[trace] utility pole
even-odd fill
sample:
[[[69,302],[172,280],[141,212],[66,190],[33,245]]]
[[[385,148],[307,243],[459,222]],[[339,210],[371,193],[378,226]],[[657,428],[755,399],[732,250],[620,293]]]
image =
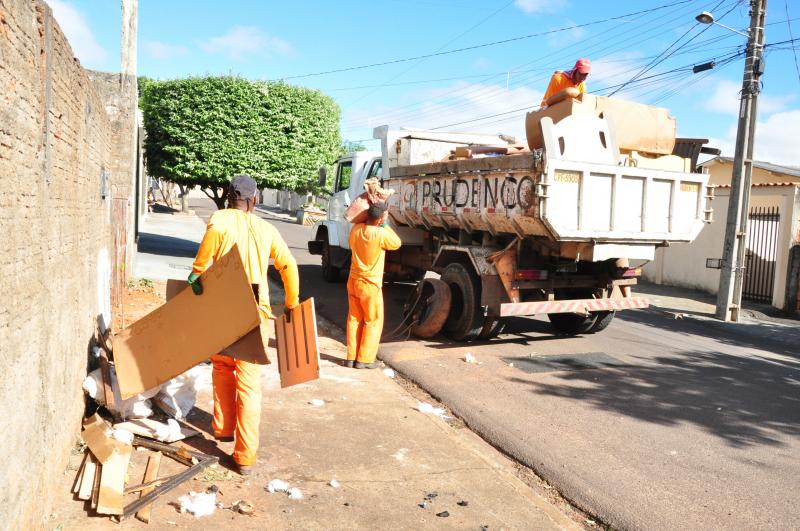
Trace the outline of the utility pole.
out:
[[[764,27],[767,0],[751,0],[750,23],[744,70],[732,176],[722,260],[723,261],[717,300],[716,318],[726,321],[739,321],[743,280],[745,272],[745,255],[751,185],[752,163],[755,130],[757,115],[757,98],[760,91],[760,79],[764,69],[763,57]]]

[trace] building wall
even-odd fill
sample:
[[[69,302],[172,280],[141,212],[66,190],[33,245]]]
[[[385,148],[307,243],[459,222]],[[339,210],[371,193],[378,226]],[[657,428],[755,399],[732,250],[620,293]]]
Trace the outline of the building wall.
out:
[[[717,186],[725,184],[730,185],[733,168],[733,163],[726,161],[717,161],[706,166],[709,171],[709,184]],[[773,173],[754,166],[751,176],[751,184],[757,184],[783,182],[800,182],[800,178],[777,173]]]
[[[676,244],[672,247],[660,248],[656,251],[656,259],[643,267],[643,279],[656,283],[702,290],[714,294],[718,291],[720,270],[706,268],[706,258],[721,258],[724,238],[730,189],[716,189],[716,197],[712,204],[714,211],[714,222],[705,226],[696,239],[691,244]],[[794,186],[752,188],[750,207],[779,207],[780,215],[772,305],[779,308],[784,308],[786,301],[786,288],[790,248],[798,242],[798,218],[800,218],[800,200],[798,200],[798,189]]]
[[[53,498],[68,494],[54,491],[57,477],[62,477],[69,452],[78,439],[84,404],[81,383],[86,373],[88,349],[94,334],[96,318],[101,312],[110,317],[108,279],[110,275],[110,197],[101,199],[101,172],[123,167],[125,155],[115,150],[115,136],[120,135],[87,73],[79,64],[46,3],[41,0],[0,0],[0,207],[0,232],[4,247],[0,259],[0,347],[3,370],[0,379],[0,408],[3,412],[3,435],[0,439],[0,479],[0,523],[10,529],[45,528],[43,518],[50,513]]]

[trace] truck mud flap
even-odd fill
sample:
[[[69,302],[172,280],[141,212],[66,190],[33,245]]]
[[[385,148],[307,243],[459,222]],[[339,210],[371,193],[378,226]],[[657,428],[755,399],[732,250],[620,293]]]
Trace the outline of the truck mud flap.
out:
[[[310,255],[321,255],[323,251],[323,246],[327,243],[323,240],[309,240],[307,244]]]
[[[500,316],[504,317],[559,313],[585,313],[603,311],[634,309],[641,309],[649,307],[649,299],[641,297],[631,297],[616,299],[583,299],[552,301],[544,301],[500,304]]]

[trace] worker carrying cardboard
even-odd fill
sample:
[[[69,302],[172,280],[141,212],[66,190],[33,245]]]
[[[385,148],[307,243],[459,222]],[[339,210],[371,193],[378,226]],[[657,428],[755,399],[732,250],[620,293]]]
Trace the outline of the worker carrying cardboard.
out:
[[[542,109],[569,98],[576,98],[586,92],[585,85],[585,81],[591,71],[591,64],[589,59],[582,58],[577,60],[572,70],[568,71],[556,71],[552,76],[541,103]]]
[[[380,365],[376,358],[384,321],[382,286],[386,251],[395,250],[401,246],[400,237],[386,224],[388,205],[384,202],[375,202],[368,208],[366,222],[356,224],[352,227],[349,238],[349,242],[352,253],[350,272],[347,286],[349,307],[346,324],[347,342],[347,357],[346,366],[361,369],[373,369]]]
[[[236,245],[257,299],[261,318],[272,318],[269,300],[267,273],[270,258],[274,259],[274,266],[280,273],[285,293],[285,309],[287,313],[299,304],[299,281],[297,264],[280,234],[272,224],[252,214],[256,201],[256,182],[248,175],[237,175],[231,181],[228,191],[228,208],[215,212],[211,217],[193,265],[188,281],[195,294],[202,295],[200,276],[210,265],[212,260],[217,261]],[[261,406],[261,376],[260,365],[218,354],[211,357],[214,406],[212,429],[216,439],[228,442],[235,439],[233,459],[239,474],[248,475],[256,461],[256,454],[259,444],[259,429]]]

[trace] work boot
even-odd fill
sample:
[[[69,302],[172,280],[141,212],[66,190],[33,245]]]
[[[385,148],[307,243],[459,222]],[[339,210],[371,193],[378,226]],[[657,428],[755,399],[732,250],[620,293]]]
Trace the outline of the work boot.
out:
[[[244,476],[248,476],[251,474],[253,466],[251,465],[241,465],[237,463],[236,464],[236,469],[239,475]]]
[[[355,361],[353,360],[345,360],[343,364],[343,366],[349,368],[353,368],[354,366]]]
[[[375,369],[380,367],[381,366],[381,362],[377,360],[374,361],[370,363],[367,363],[356,361],[353,366],[357,369]]]
[[[216,437],[215,435],[215,439],[219,442],[225,442],[225,443],[234,441],[234,436],[224,436]]]

